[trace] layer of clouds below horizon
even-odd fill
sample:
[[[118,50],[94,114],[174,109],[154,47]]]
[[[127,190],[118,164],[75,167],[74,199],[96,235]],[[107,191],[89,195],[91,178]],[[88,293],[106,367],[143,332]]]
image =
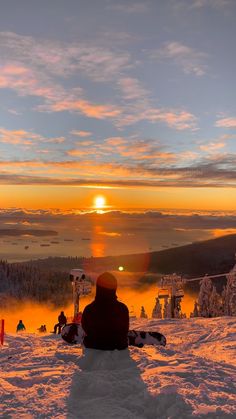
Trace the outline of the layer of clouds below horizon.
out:
[[[87,212],[83,211],[77,213],[43,210],[24,210],[19,208],[0,210],[0,235],[1,257],[11,261],[17,261],[30,259],[45,258],[49,256],[92,256],[96,257],[156,251],[167,248],[189,244],[193,242],[215,238],[224,235],[236,233],[236,213],[212,213],[208,212],[202,213],[167,212],[153,211],[133,212],[123,211],[109,211],[100,213],[96,211]]]

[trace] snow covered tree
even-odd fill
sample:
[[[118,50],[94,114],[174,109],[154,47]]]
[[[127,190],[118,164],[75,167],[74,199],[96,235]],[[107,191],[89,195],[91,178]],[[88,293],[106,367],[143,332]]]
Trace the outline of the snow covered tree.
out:
[[[212,291],[210,295],[209,304],[209,317],[218,317],[222,315],[222,303],[221,296],[217,293],[216,288],[217,287],[213,286]]]
[[[234,316],[236,316],[236,264],[234,267],[227,276],[227,283],[224,296],[224,311],[225,315]]]
[[[169,318],[173,317],[171,315],[171,304],[167,297],[164,300],[163,318]]]
[[[147,318],[148,317],[145,311],[145,310],[144,306],[141,306],[141,309],[140,318]]]
[[[193,312],[190,313],[190,317],[199,317],[198,306],[198,304],[195,300]]]
[[[199,314],[200,317],[210,317],[210,298],[212,291],[212,282],[210,278],[206,275],[202,280],[200,283],[200,290],[198,298]]]
[[[162,304],[161,306],[160,301],[158,297],[156,297],[156,302],[152,312],[152,318],[162,318]]]
[[[181,298],[177,298],[179,297],[175,298],[174,303],[175,307],[174,308],[174,318],[180,318],[182,317],[181,308]]]
[[[227,315],[228,309],[226,305],[226,286],[223,286],[223,289],[221,295],[222,303],[222,307],[223,315]]]

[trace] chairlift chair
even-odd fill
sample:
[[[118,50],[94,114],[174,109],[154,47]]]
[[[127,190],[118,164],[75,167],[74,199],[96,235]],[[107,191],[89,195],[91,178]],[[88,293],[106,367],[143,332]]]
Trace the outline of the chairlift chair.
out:
[[[158,293],[158,297],[159,299],[168,298],[170,297],[170,294],[169,289],[165,288],[161,288],[163,289],[159,289]]]
[[[178,288],[175,292],[174,296],[176,297],[183,298],[184,296],[184,291],[181,287],[179,290]]]

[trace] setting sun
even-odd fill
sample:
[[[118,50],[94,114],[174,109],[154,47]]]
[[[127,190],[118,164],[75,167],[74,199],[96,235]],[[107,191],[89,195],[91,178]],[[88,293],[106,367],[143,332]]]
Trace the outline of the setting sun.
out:
[[[106,201],[104,196],[96,196],[94,200],[94,204],[95,208],[99,209],[104,208]]]

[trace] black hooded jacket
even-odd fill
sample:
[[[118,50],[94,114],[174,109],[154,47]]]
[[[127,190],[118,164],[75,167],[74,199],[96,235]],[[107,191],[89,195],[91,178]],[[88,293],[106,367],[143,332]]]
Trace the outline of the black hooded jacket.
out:
[[[85,347],[89,348],[105,350],[116,350],[114,349],[122,350],[128,348],[128,341],[127,336],[129,328],[129,312],[126,305],[118,301],[115,290],[107,289],[97,286],[95,301],[85,307],[82,317],[82,327],[86,334],[84,341]]]

